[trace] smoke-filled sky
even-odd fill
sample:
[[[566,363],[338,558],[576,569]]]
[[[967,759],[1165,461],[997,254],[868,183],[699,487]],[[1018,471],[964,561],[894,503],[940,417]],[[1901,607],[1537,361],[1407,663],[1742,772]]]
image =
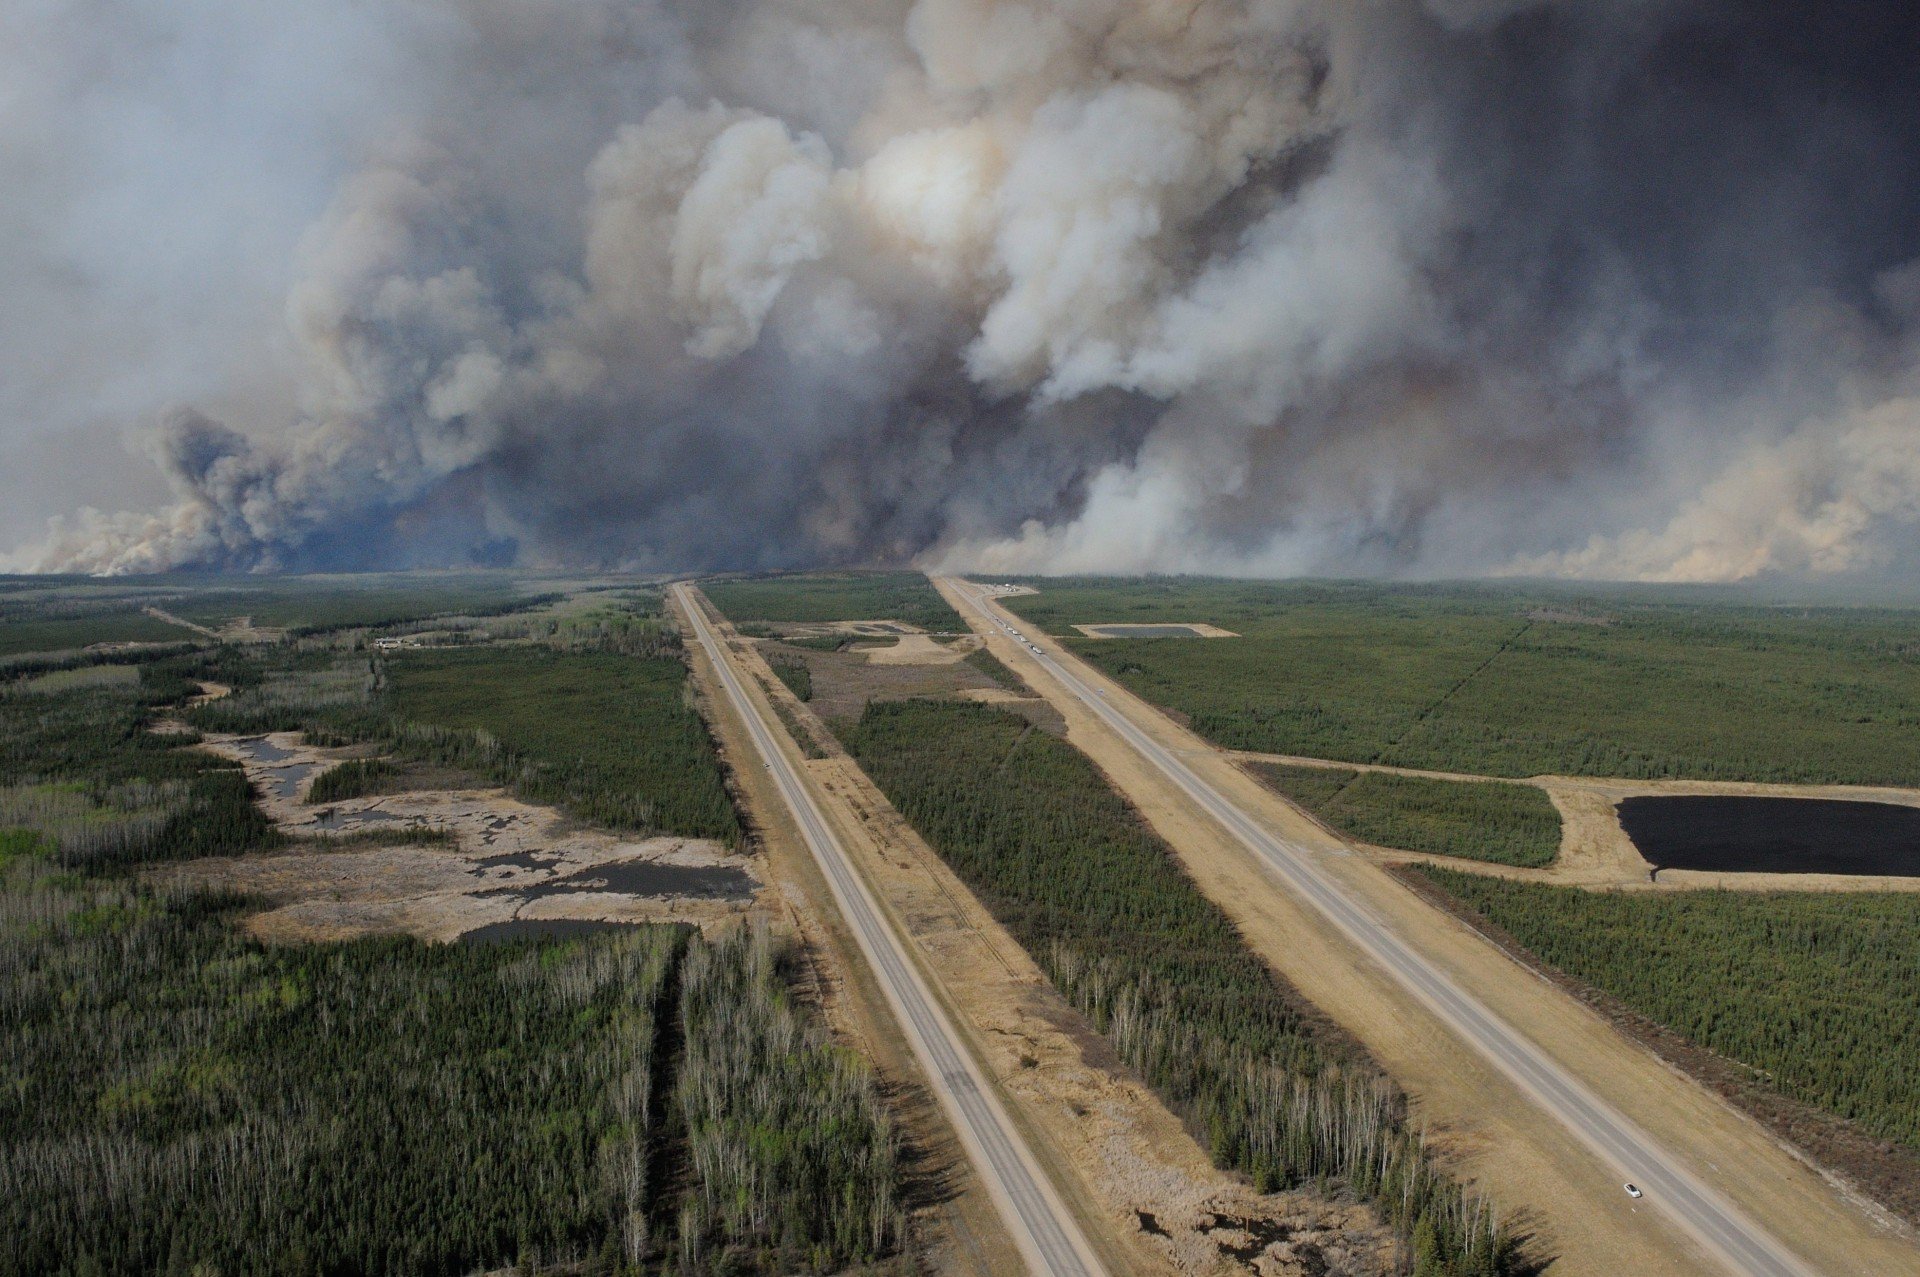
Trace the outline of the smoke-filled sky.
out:
[[[0,8],[0,533],[15,568],[102,571],[370,568],[473,563],[684,568],[897,561],[986,570],[1452,575],[1504,572],[1674,581],[1909,572],[1920,567],[1920,19],[1910,0],[1798,6],[1728,0],[591,0],[20,0]]]

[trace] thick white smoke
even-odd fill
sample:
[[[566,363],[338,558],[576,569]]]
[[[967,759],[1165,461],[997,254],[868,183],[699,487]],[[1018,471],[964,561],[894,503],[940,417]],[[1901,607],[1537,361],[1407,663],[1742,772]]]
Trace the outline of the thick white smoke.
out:
[[[383,48],[352,92],[303,84],[304,106],[249,80],[299,145],[288,169],[338,173],[276,265],[251,271],[221,322],[128,340],[123,314],[99,338],[127,344],[112,384],[48,377],[37,349],[33,403],[0,400],[1,449],[64,399],[66,418],[122,414],[148,360],[160,423],[147,447],[175,494],[159,514],[68,514],[13,558],[36,571],[374,566],[463,561],[697,566],[903,559],[992,570],[1466,573],[1488,570],[1693,581],[1897,567],[1920,527],[1920,417],[1914,408],[1920,238],[1903,67],[1867,65],[1900,15],[1784,33],[1736,7],[1630,0],[1579,6],[1521,0],[1202,0],[791,0],[740,5],[618,0],[410,0],[375,34],[356,6],[324,0],[307,19],[318,41]],[[128,200],[170,180],[91,135],[35,143],[33,119],[77,101],[78,82],[0,101],[0,162],[38,173],[0,223],[25,228],[0,255],[0,280],[48,278],[53,211]],[[119,38],[143,51],[208,40],[230,5],[138,6],[151,31],[117,37],[93,7],[67,0],[14,24],[11,59],[80,70]],[[167,249],[89,244],[80,311],[124,299],[114,282]],[[200,124],[171,139],[195,175],[253,153]],[[22,330],[56,300],[37,284],[0,305]],[[187,69],[160,62],[151,95],[163,104]],[[245,219],[203,186],[207,220]],[[215,56],[202,75],[242,76]]]

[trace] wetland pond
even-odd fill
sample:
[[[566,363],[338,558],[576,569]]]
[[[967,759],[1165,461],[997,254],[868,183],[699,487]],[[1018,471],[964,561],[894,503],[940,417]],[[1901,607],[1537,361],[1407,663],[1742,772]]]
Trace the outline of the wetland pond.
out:
[[[479,927],[461,934],[458,938],[460,944],[484,945],[531,939],[569,939],[627,929],[637,924],[628,923],[567,919],[514,919]]]
[[[1120,639],[1177,638],[1201,638],[1206,636],[1190,624],[1170,623],[1166,624],[1126,624],[1092,625],[1082,627],[1084,631],[1098,637]]]
[[[1641,855],[1656,868],[1716,872],[1811,873],[1847,875],[1920,876],[1920,808],[1888,803],[1839,800],[1729,796],[1628,797],[1617,805],[1621,825]]]

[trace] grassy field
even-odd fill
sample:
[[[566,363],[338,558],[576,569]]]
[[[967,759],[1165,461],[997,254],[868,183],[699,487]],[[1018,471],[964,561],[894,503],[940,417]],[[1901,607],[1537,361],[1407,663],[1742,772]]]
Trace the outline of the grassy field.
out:
[[[1506,776],[1548,773],[1805,782],[1920,785],[1920,612],[1747,606],[1642,588],[1610,595],[1513,587],[1068,579],[1039,581],[1042,593],[1006,600],[1029,623],[1066,636],[1072,623],[1202,621],[1240,633],[1239,639],[1061,640],[1146,698],[1186,715],[1197,731],[1230,748]]]
[[[1263,780],[1336,830],[1375,845],[1525,867],[1547,866],[1557,855],[1561,834],[1560,816],[1545,792],[1531,786],[1498,782],[1462,782],[1347,769],[1256,763],[1250,769]]]
[[[621,829],[738,841],[740,829],[711,738],[688,698],[686,665],[673,657],[632,657],[602,652],[558,652],[538,646],[406,653],[388,663],[384,706],[403,721],[428,727],[482,733],[499,747],[488,768],[533,801],[552,802],[576,817]],[[477,761],[464,755],[438,760],[458,764]]]
[[[1854,1121],[1874,1134],[1920,1150],[1920,928],[1920,895],[1693,892],[1679,893],[1596,893],[1421,866],[1420,870],[1565,974],[1613,995],[1638,1012],[1708,1049],[1747,1065],[1787,1094]]]
[[[840,728],[849,750],[895,805],[1036,959],[1051,979],[1186,1121],[1220,1165],[1243,1171],[1264,1189],[1335,1179],[1372,1202],[1408,1237],[1417,1272],[1460,1275],[1498,1272],[1509,1258],[1486,1217],[1431,1167],[1417,1136],[1401,1124],[1401,1100],[1356,1049],[1314,1025],[1241,939],[1230,921],[1181,871],[1171,853],[1110,788],[1083,754],[1013,714],[979,703],[922,700],[871,703],[858,721]]]
[[[718,610],[734,622],[827,622],[861,620],[894,620],[935,632],[966,633],[968,628],[923,575],[913,572],[868,573],[830,572],[714,580],[702,583],[702,590]]]

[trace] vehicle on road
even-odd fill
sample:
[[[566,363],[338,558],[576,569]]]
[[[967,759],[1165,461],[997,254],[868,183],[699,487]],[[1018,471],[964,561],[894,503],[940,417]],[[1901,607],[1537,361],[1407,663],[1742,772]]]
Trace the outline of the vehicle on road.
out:
[[[1644,1196],[1643,1191],[1634,1184],[1629,1182],[1624,1185],[1624,1189],[1631,1199],[1639,1199]]]

